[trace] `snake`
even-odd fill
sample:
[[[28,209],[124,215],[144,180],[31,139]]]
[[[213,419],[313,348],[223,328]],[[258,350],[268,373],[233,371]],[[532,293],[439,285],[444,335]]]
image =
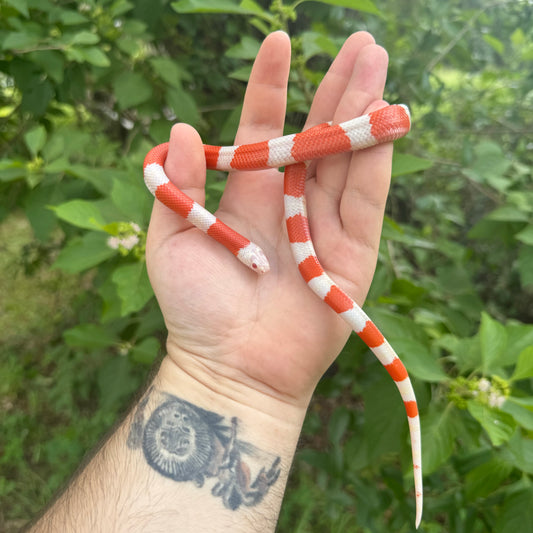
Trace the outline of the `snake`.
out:
[[[362,340],[385,368],[397,387],[405,407],[409,427],[412,455],[416,511],[415,525],[418,529],[422,516],[423,495],[420,421],[416,397],[406,368],[390,344],[374,323],[355,301],[346,294],[326,273],[320,263],[311,238],[305,198],[305,185],[308,165],[310,161],[345,152],[365,149],[378,144],[394,141],[406,135],[411,128],[411,118],[407,106],[396,103],[339,124],[328,122],[311,127],[301,132],[255,143],[236,146],[222,146],[204,145],[206,168],[224,171],[239,170],[255,170],[284,167],[284,208],[288,239],[297,268],[310,289],[343,319]],[[150,149],[143,163],[143,175],[146,186],[156,199],[225,247],[245,265],[259,274],[266,274],[270,269],[267,257],[260,247],[235,231],[184,193],[169,180],[164,169],[169,146],[167,142]]]

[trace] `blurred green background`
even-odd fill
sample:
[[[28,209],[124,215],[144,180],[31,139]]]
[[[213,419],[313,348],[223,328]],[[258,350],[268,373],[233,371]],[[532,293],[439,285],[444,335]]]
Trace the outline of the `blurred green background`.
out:
[[[251,63],[265,34],[282,27],[292,36],[293,58],[286,127],[288,133],[300,130],[317,84],[346,37],[355,30],[369,30],[388,51],[391,61],[386,97],[390,103],[408,103],[414,120],[410,135],[396,143],[392,186],[376,275],[365,307],[406,363],[416,390],[422,417],[426,497],[422,532],[479,533],[533,531],[533,179],[533,6],[530,1],[447,0],[340,0],[336,1],[168,0],[0,0],[0,532],[15,532],[38,512],[75,470],[82,458],[122,416],[164,351],[164,326],[147,279],[143,254],[152,197],[143,186],[141,171],[144,155],[154,144],[165,141],[175,120],[193,123],[208,144],[232,144]],[[413,532],[414,502],[407,426],[400,397],[389,377],[358,338],[353,338],[320,384],[307,417],[278,526],[278,532]],[[214,210],[224,185],[223,174],[208,172],[207,205]]]

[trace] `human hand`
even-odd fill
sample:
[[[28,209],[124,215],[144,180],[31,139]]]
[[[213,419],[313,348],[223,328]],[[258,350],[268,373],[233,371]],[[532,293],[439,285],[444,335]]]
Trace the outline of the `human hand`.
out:
[[[258,275],[245,268],[227,250],[156,200],[148,233],[147,261],[150,278],[168,328],[167,357],[181,369],[219,393],[253,402],[251,391],[305,409],[318,380],[341,350],[350,332],[348,326],[322,301],[315,296],[300,276],[289,248],[283,213],[283,175],[276,170],[231,172],[217,215],[224,222],[262,247],[271,265],[270,273]],[[371,282],[376,262],[383,214],[390,177],[392,146],[387,144],[355,153],[341,154],[313,163],[309,170],[306,193],[311,229],[316,250],[324,268],[349,295],[362,305]],[[330,120],[339,123],[383,106],[382,95],[387,70],[387,54],[369,34],[361,32],[349,38],[326,75],[313,101],[306,127]],[[267,37],[256,59],[246,93],[236,144],[247,144],[281,136],[285,117],[286,89],[290,63],[290,41],[284,33],[277,32]],[[204,204],[205,160],[201,142],[196,132],[188,126],[181,124],[173,127],[165,171],[174,184],[199,203]]]

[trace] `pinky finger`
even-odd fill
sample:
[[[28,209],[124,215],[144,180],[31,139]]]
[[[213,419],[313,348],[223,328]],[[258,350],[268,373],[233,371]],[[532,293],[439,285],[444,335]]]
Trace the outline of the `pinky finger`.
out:
[[[354,153],[351,158],[346,182],[340,203],[340,215],[344,230],[350,235],[354,236],[367,247],[373,250],[378,250],[384,214],[391,179],[393,144],[389,143],[382,144]],[[379,100],[369,105],[365,110],[365,114],[387,106],[387,102]]]

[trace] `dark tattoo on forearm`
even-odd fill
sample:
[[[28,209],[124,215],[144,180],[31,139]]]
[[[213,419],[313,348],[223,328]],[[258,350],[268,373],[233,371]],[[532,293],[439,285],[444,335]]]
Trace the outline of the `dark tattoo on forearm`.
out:
[[[237,439],[238,419],[233,417],[229,426],[224,420],[223,416],[200,408],[169,394],[164,394],[165,399],[145,421],[145,410],[153,388],[151,388],[139,404],[134,415],[126,445],[131,449],[142,448],[146,460],[151,467],[161,474],[176,481],[182,482],[191,481],[199,487],[203,486],[206,478],[218,478],[211,491],[214,496],[220,497],[227,508],[237,510],[241,505],[252,506],[260,502],[280,476],[280,458],[275,456],[269,468],[262,467],[253,481],[250,465],[242,459],[246,455],[252,458],[269,455],[249,443]]]

